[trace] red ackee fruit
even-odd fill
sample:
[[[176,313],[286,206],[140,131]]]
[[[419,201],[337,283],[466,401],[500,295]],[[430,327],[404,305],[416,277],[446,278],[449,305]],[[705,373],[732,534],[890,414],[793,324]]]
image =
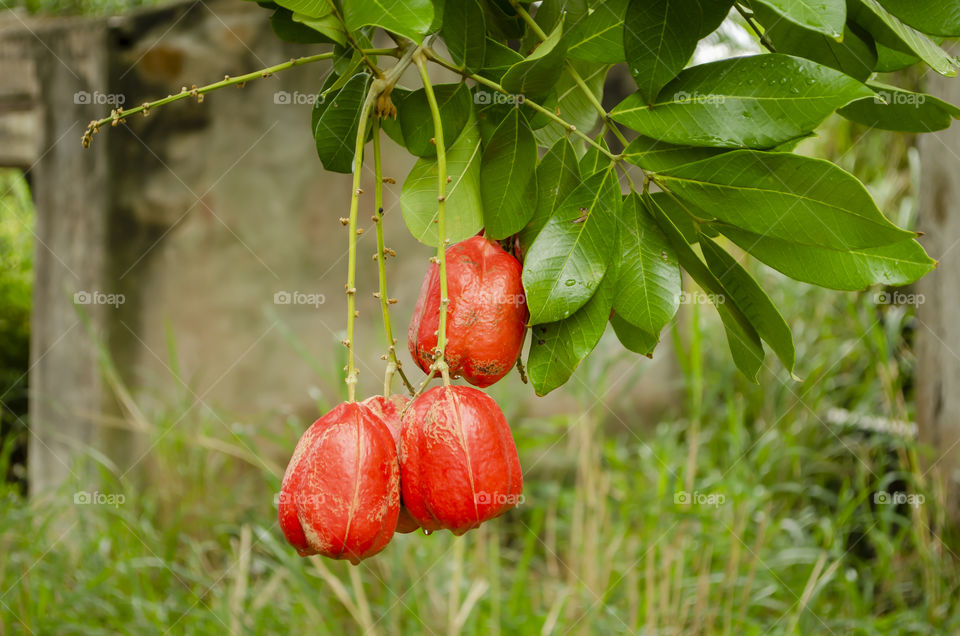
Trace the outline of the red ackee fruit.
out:
[[[522,265],[496,243],[478,235],[451,246],[446,251],[447,288],[449,303],[447,314],[445,359],[453,377],[461,376],[468,382],[479,387],[489,386],[507,374],[515,363],[521,348],[528,315],[521,279]],[[430,266],[423,282],[408,333],[408,343],[412,357],[425,372],[429,372],[437,342],[441,301],[439,267],[435,263]]]
[[[401,429],[401,421],[400,414],[410,401],[406,396],[395,394],[387,398],[383,396],[373,396],[360,403],[368,408],[381,418],[390,431],[399,449],[399,441]],[[401,506],[395,532],[406,534],[419,529],[419,525],[403,504],[401,499]]]
[[[515,443],[504,415],[494,400],[479,390],[463,386],[441,386],[429,390],[414,402],[404,415],[400,447],[402,493],[405,505],[415,520],[427,531],[448,529],[458,536],[501,514],[522,501],[522,473]]]
[[[385,423],[368,408],[352,402],[340,404],[315,422],[301,437],[284,474],[279,501],[279,522],[284,535],[301,556],[316,554],[338,559],[349,559],[353,564],[380,551],[392,539],[400,508],[399,465],[395,441]]]

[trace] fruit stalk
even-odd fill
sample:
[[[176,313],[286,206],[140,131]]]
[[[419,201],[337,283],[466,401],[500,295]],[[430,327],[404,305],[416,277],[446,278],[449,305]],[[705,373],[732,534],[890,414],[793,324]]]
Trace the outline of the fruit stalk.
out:
[[[387,254],[384,244],[383,217],[383,184],[381,160],[380,129],[379,117],[373,117],[373,141],[375,180],[375,215],[377,247],[376,259],[378,265],[379,293],[383,322],[388,349],[387,353],[388,363],[384,383],[384,396],[389,397],[391,390],[392,378],[394,373],[399,374],[407,390],[412,394],[415,390],[405,375],[396,354],[396,341],[393,336],[388,305],[390,301],[387,291],[385,264]]]
[[[446,316],[449,299],[447,293],[446,250],[447,244],[445,220],[446,187],[447,181],[445,146],[443,138],[442,125],[438,104],[435,96],[423,53],[418,51],[414,58],[420,73],[434,126],[434,141],[436,146],[438,173],[438,209],[437,227],[438,233],[437,258],[439,269],[441,300],[438,331],[437,351],[434,365],[441,375],[444,385],[450,385],[448,369],[444,356],[446,341]]]
[[[363,153],[370,111],[378,94],[374,85],[369,91],[361,110],[356,140],[354,160],[352,169],[353,177],[351,200],[348,221],[348,274],[346,286],[347,304],[347,336],[344,343],[348,351],[347,375],[345,381],[348,388],[348,402],[355,402],[358,371],[355,362],[354,340],[356,309],[356,272],[357,222],[359,197],[362,192],[360,185],[363,161]]]

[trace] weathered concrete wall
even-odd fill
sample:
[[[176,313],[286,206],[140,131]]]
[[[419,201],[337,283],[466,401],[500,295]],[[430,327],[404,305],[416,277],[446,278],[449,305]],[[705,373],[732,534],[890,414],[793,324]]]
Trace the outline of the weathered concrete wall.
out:
[[[97,111],[92,105],[75,104],[73,96],[80,91],[91,91],[106,84],[106,28],[102,22],[84,22],[81,29],[74,20],[40,21],[29,29],[0,27],[0,74],[5,75],[0,93],[6,106],[0,110],[0,130],[12,132],[0,145],[0,160],[27,169],[32,182],[51,185],[35,189],[36,208],[45,212],[36,217],[34,316],[31,339],[30,413],[33,422],[49,424],[31,426],[30,451],[40,459],[28,477],[38,490],[60,482],[73,470],[72,458],[80,446],[97,443],[97,427],[92,418],[102,412],[102,387],[97,370],[97,352],[86,332],[103,333],[104,314],[101,306],[90,306],[83,322],[73,307],[73,293],[103,285],[107,194],[103,188],[107,171],[106,147],[85,154],[78,144],[63,141],[82,132],[81,118],[92,119]]]

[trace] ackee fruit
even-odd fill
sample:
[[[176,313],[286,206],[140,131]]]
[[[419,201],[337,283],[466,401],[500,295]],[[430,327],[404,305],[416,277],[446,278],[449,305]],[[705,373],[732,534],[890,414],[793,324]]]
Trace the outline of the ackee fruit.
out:
[[[311,425],[300,439],[284,474],[280,494],[278,515],[281,528],[286,538],[302,556],[317,554],[337,559],[348,559],[354,564],[382,550],[391,539],[397,524],[400,507],[399,465],[396,443],[386,424],[370,409],[353,402],[340,404]]]
[[[427,531],[447,529],[458,535],[502,514],[522,500],[523,479],[517,449],[506,419],[494,400],[481,391],[467,386],[440,386],[429,390],[413,402],[404,415],[400,446],[402,500],[412,516]]]
[[[449,302],[447,313],[445,359],[452,377],[462,376],[469,383],[479,387],[489,386],[505,376],[515,364],[520,352],[529,315],[521,281],[522,265],[498,244],[477,235],[450,247],[446,250],[447,290]],[[430,265],[422,286],[408,333],[408,342],[411,355],[424,372],[429,372],[437,345],[441,298],[439,268],[436,263]]]

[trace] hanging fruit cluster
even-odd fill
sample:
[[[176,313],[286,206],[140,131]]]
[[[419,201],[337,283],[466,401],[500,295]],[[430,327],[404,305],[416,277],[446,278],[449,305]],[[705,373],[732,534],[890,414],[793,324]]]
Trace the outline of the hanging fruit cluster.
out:
[[[449,530],[458,535],[504,513],[520,501],[523,480],[517,450],[508,424],[496,401],[476,388],[451,385],[446,376],[444,385],[430,389],[412,401],[401,395],[371,397],[361,402],[344,402],[316,421],[302,436],[284,474],[279,502],[279,520],[284,535],[302,556],[317,554],[357,562],[382,550],[395,532]],[[457,283],[451,286],[446,320],[459,327],[452,329],[446,346],[457,354],[448,373],[457,373],[484,387],[499,379],[516,363],[527,316],[521,293],[512,295],[520,286],[520,265],[512,256],[480,236],[450,247],[446,256],[456,258]],[[410,347],[428,374],[437,366],[426,357],[422,335],[440,324],[441,293],[435,264],[428,271],[410,329]],[[493,285],[491,294],[479,288],[486,281]]]
[[[427,376],[412,400],[391,393],[392,376],[398,372],[410,388],[397,359],[389,316],[384,261],[390,251],[383,246],[379,116],[391,114],[388,81],[370,87],[359,121],[353,169],[354,181],[349,218],[342,219],[349,232],[347,294],[347,400],[316,421],[300,438],[283,477],[278,507],[279,522],[284,535],[302,556],[317,554],[357,563],[383,549],[395,532],[408,533],[421,527],[426,534],[446,528],[458,536],[507,511],[521,501],[523,478],[516,446],[508,423],[495,400],[476,388],[452,385],[450,377],[460,377],[479,387],[487,387],[505,376],[518,360],[529,316],[523,291],[521,263],[496,243],[478,235],[449,247],[445,232],[446,166],[441,119],[423,58],[415,58],[433,116],[438,164],[437,201],[438,250],[426,274],[408,332],[410,353]],[[384,395],[355,402],[357,375],[354,357],[357,222],[363,155],[371,112],[376,188],[375,196],[379,277],[379,292],[388,349]],[[443,385],[424,391],[437,374]]]

